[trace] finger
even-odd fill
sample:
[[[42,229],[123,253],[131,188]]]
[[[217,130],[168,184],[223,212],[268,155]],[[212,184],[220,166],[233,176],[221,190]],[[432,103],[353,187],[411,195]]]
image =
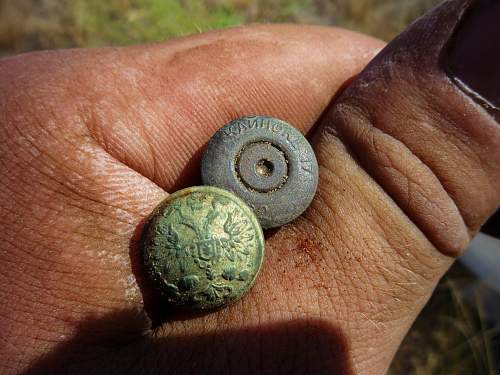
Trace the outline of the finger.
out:
[[[165,196],[164,191],[145,177],[169,188],[190,168],[195,175],[198,170],[187,162],[216,128],[234,114],[267,113],[286,118],[306,130],[314,122],[337,89],[376,52],[381,42],[346,31],[288,27],[256,27],[187,38],[161,45],[116,49],[45,52],[1,60],[0,121],[2,125],[0,200],[3,214],[0,221],[2,237],[1,305],[2,330],[10,342],[0,352],[3,364],[14,371],[24,368],[35,358],[61,345],[64,356],[73,349],[64,343],[88,339],[87,330],[99,343],[139,336],[150,327],[142,311],[142,297],[132,271],[129,252],[133,251],[141,222]],[[121,311],[128,311],[126,320],[119,317]],[[91,323],[101,319],[105,322],[98,327]],[[90,356],[96,347],[88,343]]]
[[[496,30],[488,35],[492,47],[498,43],[498,19],[484,16],[498,12],[498,2],[479,2],[472,8],[472,2],[456,0],[446,2],[414,24],[380,53],[335,102],[313,140],[320,165],[319,191],[311,208],[295,227],[286,227],[270,241],[270,255],[278,260],[286,258],[290,248],[310,260],[308,280],[286,278],[279,284],[288,285],[296,292],[300,283],[310,286],[301,298],[318,300],[332,315],[345,328],[350,344],[352,358],[357,370],[384,372],[405,333],[454,257],[462,253],[471,237],[500,203],[500,126],[496,121],[498,96],[485,98],[476,90],[500,79],[499,69],[488,70],[488,66],[472,65],[476,87],[461,82],[453,65],[464,42],[478,14],[484,15],[480,26]],[[311,294],[314,285],[328,285],[334,290]],[[296,258],[283,266],[284,270],[292,268]],[[489,94],[498,95],[498,85],[496,90],[486,89]],[[485,63],[498,68],[497,61]]]
[[[465,249],[470,238],[496,209],[500,199],[499,181],[500,173],[499,162],[500,128],[495,118],[499,110],[492,105],[484,105],[479,95],[459,81],[452,70],[458,58],[468,58],[469,54],[454,56],[464,43],[462,39],[468,32],[475,13],[497,10],[499,5],[482,1],[463,22],[463,26],[454,33],[471,3],[470,1],[451,1],[436,10],[433,15],[422,20],[397,39],[374,60],[358,79],[339,99],[323,130],[325,134],[334,133],[349,147],[352,154],[373,179],[422,231],[441,252],[455,256]],[[478,64],[471,67],[487,83],[496,82],[495,74],[489,74],[487,67]]]
[[[192,184],[199,180],[198,162],[200,149],[219,127],[240,116],[254,114],[268,114],[287,120],[305,132],[311,127],[344,81],[358,72],[371,57],[383,46],[382,42],[369,37],[343,30],[318,27],[300,27],[288,25],[269,25],[218,31],[177,40],[161,46],[151,45],[132,47],[125,49],[103,49],[96,51],[71,51],[30,56],[29,69],[39,82],[48,82],[61,89],[62,98],[53,98],[54,107],[62,101],[78,112],[94,138],[113,156],[168,191]],[[19,75],[13,74],[19,86],[31,87],[34,83],[20,81]],[[24,64],[15,68],[19,71],[27,68]],[[17,64],[18,60],[14,59],[11,64]]]
[[[383,50],[337,99],[313,138],[314,145],[320,166],[319,190],[311,207],[302,218],[276,232],[266,243],[266,260],[257,284],[241,302],[221,312],[190,322],[195,327],[208,331],[230,330],[242,325],[258,326],[265,322],[320,319],[334,327],[345,336],[349,350],[349,364],[356,372],[384,373],[405,334],[455,256],[461,253],[478,227],[498,205],[499,129],[488,111],[452,82],[441,62],[447,46],[470,4],[463,1],[451,1],[444,4],[420,20]],[[182,324],[172,324],[162,328],[165,335],[182,328]]]

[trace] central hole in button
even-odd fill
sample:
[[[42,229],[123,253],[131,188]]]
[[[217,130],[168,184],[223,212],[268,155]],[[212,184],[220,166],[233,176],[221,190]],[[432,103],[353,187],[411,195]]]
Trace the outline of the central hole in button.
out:
[[[256,171],[260,176],[267,177],[271,176],[273,172],[274,168],[274,167],[273,163],[266,159],[262,159],[257,162],[256,167]]]

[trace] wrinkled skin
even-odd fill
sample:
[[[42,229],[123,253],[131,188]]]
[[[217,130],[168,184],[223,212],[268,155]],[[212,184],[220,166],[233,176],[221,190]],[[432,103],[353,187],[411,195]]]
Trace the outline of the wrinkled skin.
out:
[[[439,65],[439,51],[454,29],[465,1],[455,1],[419,22],[389,46],[358,76],[365,66],[384,46],[379,40],[339,29],[299,26],[256,26],[212,32],[156,45],[33,53],[0,60],[0,302],[0,372],[5,373],[316,373],[383,373],[416,316],[429,298],[437,282],[500,202],[500,129],[493,116],[452,83]],[[300,219],[268,234],[265,264],[254,288],[241,300],[225,309],[200,316],[181,316],[159,308],[139,267],[138,241],[145,218],[168,193],[199,182],[199,154],[214,131],[232,119],[249,114],[265,114],[284,119],[310,135],[320,166],[320,186],[312,206]],[[419,36],[435,23],[439,30],[426,39]]]

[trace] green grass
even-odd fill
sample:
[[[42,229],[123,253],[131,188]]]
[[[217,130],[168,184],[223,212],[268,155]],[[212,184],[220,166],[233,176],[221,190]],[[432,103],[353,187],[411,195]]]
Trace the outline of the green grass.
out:
[[[0,54],[4,55],[19,52],[42,49],[112,45],[123,45],[159,41],[209,30],[242,24],[246,21],[245,13],[233,4],[215,3],[193,0],[178,1],[174,0],[46,0],[42,2],[33,0],[0,0]]]
[[[158,41],[208,30],[241,24],[245,20],[242,15],[225,6],[210,7],[199,1],[187,1],[181,2],[173,0],[110,0],[106,1],[96,0],[76,0],[70,9],[75,21],[75,27],[78,37],[79,44],[90,46],[97,46],[111,44],[124,45],[134,43]]]
[[[401,31],[405,26],[440,0],[238,0],[42,0],[0,0],[0,55],[42,49],[112,45],[122,45],[165,40],[171,38],[219,28],[256,22],[283,22],[306,23],[340,26],[363,32],[388,40]]]

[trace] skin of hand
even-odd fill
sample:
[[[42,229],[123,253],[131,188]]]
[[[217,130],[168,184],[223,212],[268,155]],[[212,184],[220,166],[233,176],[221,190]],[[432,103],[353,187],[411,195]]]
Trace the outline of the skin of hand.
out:
[[[378,374],[386,372],[398,346],[441,277],[500,203],[500,129],[495,104],[487,106],[454,81],[442,65],[442,55],[472,2],[454,0],[436,8],[386,47],[365,69],[365,65],[385,46],[378,40],[340,29],[302,26],[255,26],[211,32],[155,45],[30,53],[0,60],[0,372],[7,374],[207,373],[360,373]],[[177,189],[199,183],[199,156],[212,133],[232,119],[251,114],[266,114],[287,120],[309,135],[320,165],[319,189],[313,204],[301,218],[267,235],[265,264],[255,286],[243,299],[224,309],[199,316],[176,316],[159,309],[141,272],[138,241],[145,219],[157,204]]]

